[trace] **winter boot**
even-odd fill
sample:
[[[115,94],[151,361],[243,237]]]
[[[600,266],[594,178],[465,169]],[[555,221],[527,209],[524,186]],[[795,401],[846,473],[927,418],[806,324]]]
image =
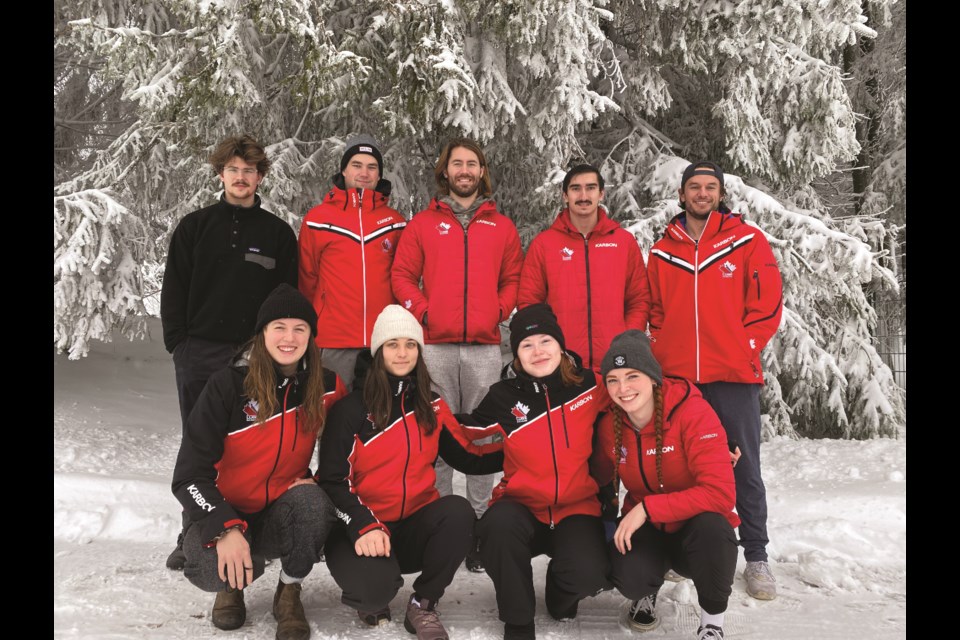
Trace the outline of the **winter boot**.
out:
[[[301,583],[286,584],[279,580],[274,599],[273,610],[273,615],[277,622],[276,640],[307,640],[310,636],[310,630],[301,601]]]
[[[449,640],[449,637],[439,618],[439,613],[435,610],[436,603],[425,598],[416,599],[416,594],[412,594],[408,604],[404,624],[405,629],[409,632],[416,635],[419,640]]]
[[[358,616],[367,626],[376,627],[388,624],[391,620],[391,616],[389,607],[385,607],[377,611],[366,611],[358,610]]]
[[[505,623],[504,632],[504,640],[535,640],[535,623],[532,621],[524,625]]]
[[[777,594],[776,582],[769,565],[767,561],[756,561],[747,563],[743,574],[747,584],[746,589],[747,593],[754,598],[762,600],[772,600],[776,598]]]
[[[246,613],[243,590],[228,588],[217,593],[211,617],[214,626],[222,630],[233,630],[242,626],[245,621]]]
[[[656,614],[656,607],[657,593],[635,601],[632,604],[627,615],[627,623],[633,629],[642,632],[653,630],[659,626],[660,622]]]

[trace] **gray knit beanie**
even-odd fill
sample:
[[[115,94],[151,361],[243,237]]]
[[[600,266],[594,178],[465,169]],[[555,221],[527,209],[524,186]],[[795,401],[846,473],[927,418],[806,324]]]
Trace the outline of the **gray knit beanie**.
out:
[[[412,314],[401,306],[396,304],[392,304],[385,307],[376,319],[371,336],[370,352],[375,355],[378,349],[387,341],[398,338],[409,338],[417,341],[422,350],[424,346],[423,328]]]
[[[343,172],[352,157],[358,154],[368,154],[372,156],[376,159],[381,177],[383,176],[383,157],[378,147],[378,143],[372,136],[361,134],[348,138],[345,145],[345,150],[340,163],[340,171]]]
[[[613,339],[610,346],[601,363],[601,375],[604,379],[611,370],[619,368],[629,368],[638,370],[646,374],[658,385],[662,385],[662,369],[652,353],[649,339],[644,332],[634,329],[630,329],[620,334]]]

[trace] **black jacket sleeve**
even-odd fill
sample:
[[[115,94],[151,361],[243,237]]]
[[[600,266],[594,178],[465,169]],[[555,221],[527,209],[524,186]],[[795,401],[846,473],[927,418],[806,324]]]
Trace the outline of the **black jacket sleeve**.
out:
[[[441,431],[439,437],[439,456],[453,468],[466,474],[475,475],[491,474],[503,470],[503,440],[487,445],[477,445],[472,442],[472,437],[457,420],[450,411],[445,402],[441,401],[440,410],[437,415],[438,421],[438,427]]]
[[[231,410],[237,399],[237,391],[232,382],[233,370],[223,369],[210,378],[188,419],[176,463],[172,484],[173,492],[193,522],[201,526],[202,539],[206,544],[227,528],[239,524],[246,525],[239,513],[225,500],[216,485],[217,471],[215,465],[223,456],[224,442],[228,432]]]
[[[315,479],[332,500],[336,508],[338,517],[345,525],[350,539],[355,542],[360,536],[374,529],[381,529],[389,534],[389,530],[350,488],[351,474],[351,457],[354,452],[354,443],[366,414],[358,394],[354,393],[334,405],[329,412],[321,439],[318,468]]]
[[[296,235],[291,228],[287,225],[288,231],[278,251],[277,265],[280,270],[282,281],[287,283],[296,289],[298,286],[298,266],[299,252],[298,243]]]
[[[179,223],[172,236],[167,258],[162,285],[160,310],[165,348],[171,354],[177,345],[187,337],[187,318],[188,304],[193,267],[193,248],[195,231],[192,218],[187,217]]]

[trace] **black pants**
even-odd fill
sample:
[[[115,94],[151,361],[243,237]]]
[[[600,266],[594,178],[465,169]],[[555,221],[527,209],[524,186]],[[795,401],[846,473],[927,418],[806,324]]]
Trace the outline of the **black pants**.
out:
[[[292,578],[305,578],[318,561],[329,533],[336,523],[335,509],[331,500],[318,485],[300,485],[285,492],[264,510],[248,519],[249,526],[245,534],[250,547],[255,580],[263,574],[265,559],[280,558],[283,571]],[[191,583],[205,591],[212,592],[225,590],[229,584],[219,578],[216,547],[203,547],[207,540],[201,540],[201,526],[191,526],[186,531],[184,545],[186,560],[184,574]]]
[[[390,531],[391,555],[386,557],[358,556],[345,528],[338,525],[327,541],[326,560],[330,573],[343,591],[341,601],[348,606],[363,611],[377,611],[386,607],[403,585],[402,573],[422,572],[412,585],[418,595],[433,602],[439,601],[473,543],[473,529],[476,518],[468,501],[464,497],[451,495],[443,497],[429,504],[403,520],[395,523],[385,523]]]
[[[631,550],[624,555],[619,552],[611,541],[609,545],[612,568],[611,578],[619,591],[630,600],[637,600],[656,593],[663,584],[665,573],[670,569],[685,577],[692,579],[696,588],[700,607],[710,615],[725,612],[732,589],[737,558],[737,542],[733,529],[724,516],[716,513],[702,513],[692,518],[676,533],[664,533],[647,522],[631,538]]]
[[[550,614],[567,611],[584,597],[596,595],[611,586],[607,578],[609,562],[604,543],[604,530],[599,517],[579,515],[565,517],[554,529],[541,522],[524,506],[518,503],[501,500],[493,504],[480,520],[477,527],[483,564],[495,587],[500,620],[512,624],[527,624],[534,620],[535,598],[531,559],[544,553],[551,557],[546,576],[545,599]]]
[[[198,399],[210,376],[229,365],[231,360],[237,349],[237,345],[232,343],[216,342],[188,336],[173,350],[173,356],[182,424],[182,433],[185,432],[187,418]]]

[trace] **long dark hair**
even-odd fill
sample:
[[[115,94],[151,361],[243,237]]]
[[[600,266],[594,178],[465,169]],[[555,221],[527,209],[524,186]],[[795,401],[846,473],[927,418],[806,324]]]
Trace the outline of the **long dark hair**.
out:
[[[257,413],[256,424],[262,424],[278,412],[278,402],[276,397],[277,375],[275,364],[265,345],[264,332],[260,331],[244,346],[243,351],[248,351],[248,370],[243,383],[244,394],[257,403]],[[320,352],[311,336],[304,356],[308,377],[303,399],[298,409],[302,432],[319,436],[324,426],[326,414],[324,403],[325,392]]]
[[[364,403],[368,410],[375,426],[379,429],[385,429],[389,424],[393,398],[393,390],[388,377],[381,346],[374,355],[364,383],[363,392]],[[432,406],[431,395],[431,379],[423,355],[423,351],[418,342],[418,360],[411,374],[415,381],[413,393],[413,410],[418,423],[425,434],[432,434],[437,426],[437,419]]]
[[[662,386],[654,384],[653,394],[654,404],[655,432],[655,460],[658,485],[662,493],[663,490],[662,460],[663,438],[663,395]],[[615,442],[614,447],[614,473],[613,484],[615,493],[614,498],[615,503],[619,505],[619,467],[620,453],[622,449],[623,429],[623,421],[629,421],[629,417],[625,413],[616,403],[612,403],[611,408],[613,415],[613,425]],[[642,456],[643,452],[638,450],[637,456]],[[640,425],[640,429],[646,425]]]

